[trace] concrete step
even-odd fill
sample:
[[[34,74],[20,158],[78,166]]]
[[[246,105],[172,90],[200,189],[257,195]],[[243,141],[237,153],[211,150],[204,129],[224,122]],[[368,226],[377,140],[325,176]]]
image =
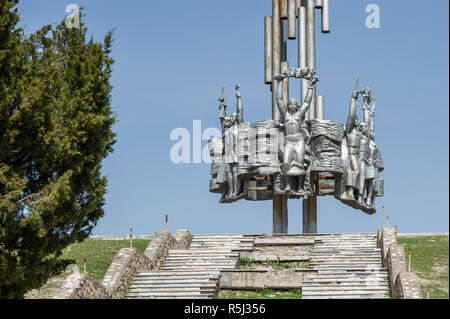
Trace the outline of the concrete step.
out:
[[[197,295],[199,296],[186,295],[168,296],[158,296],[160,295],[155,296],[154,294],[146,295],[139,295],[139,294],[135,296],[128,296],[127,299],[132,299],[136,300],[141,299],[160,299],[158,300],[165,299],[171,299],[169,300],[176,299],[201,299],[201,300],[205,299],[210,300],[210,299],[214,299],[214,295]]]
[[[166,270],[171,271],[179,269],[182,270],[202,270],[206,268],[204,267],[186,266],[182,266],[184,267],[163,267],[163,270]],[[235,269],[235,267],[223,266],[219,267],[213,266],[211,266],[207,268],[209,268],[212,270],[216,270],[220,271],[225,270],[231,270]]]
[[[198,258],[196,257],[205,258],[214,258],[218,257],[223,258],[237,258],[239,257],[239,253],[234,253],[230,252],[226,253],[222,252],[207,253],[205,252],[194,252],[183,254],[185,253],[174,253],[169,251],[168,258]]]
[[[237,262],[237,259],[233,260],[223,259],[209,259],[181,260],[183,259],[177,260],[171,259],[165,261],[165,265],[170,264],[190,264],[194,263],[199,264],[208,264],[212,263],[217,264],[234,264],[234,266]]]
[[[203,273],[199,272],[193,272],[189,271],[181,272],[183,271],[171,272],[167,271],[167,274],[163,273],[148,274],[140,273],[135,276],[136,279],[140,279],[140,278],[144,279],[153,278],[181,278],[179,279],[186,278],[213,278],[218,277],[220,276],[220,272],[215,273],[207,272]]]
[[[331,268],[326,270],[318,270],[319,274],[340,273],[338,274],[347,273],[359,273],[363,274],[376,272],[379,273],[387,273],[387,269],[378,267],[373,268],[361,267],[363,268],[355,269],[348,269],[334,268],[336,269]]]
[[[203,249],[208,248],[208,249],[212,247],[217,248],[229,249],[233,251],[246,250],[251,250],[253,249],[253,245],[241,246],[243,245],[229,245],[223,246],[211,245],[211,246],[204,244],[191,244],[191,247],[194,249]]]
[[[254,241],[253,239],[230,240],[224,239],[215,239],[203,240],[193,239],[191,243],[192,244],[216,244],[220,246],[221,245],[251,245],[255,242]]]
[[[349,256],[333,255],[335,256],[329,255],[324,255],[320,256],[315,255],[311,256],[311,259],[318,260],[322,261],[322,260],[326,261],[335,260],[352,260],[356,261],[361,260],[381,260],[382,258],[380,255],[376,256],[357,256],[351,255],[353,256]]]
[[[322,247],[318,247],[316,246],[313,250],[309,251],[313,254],[322,254],[326,253],[331,254],[365,254],[363,255],[370,254],[380,254],[382,249],[378,248],[353,248],[342,246],[335,248]]]
[[[221,266],[227,267],[231,267],[235,268],[237,263],[235,262],[230,263],[230,262],[206,261],[204,262],[168,262],[162,267],[175,267],[179,266],[180,267],[187,266],[192,267],[190,266],[202,267],[206,270],[206,267],[212,266],[223,267]]]
[[[302,291],[302,296],[348,296],[346,297],[353,296],[360,296],[360,297],[373,295],[382,296],[389,296],[387,295],[389,294],[378,291],[361,290],[343,291],[336,291],[332,290],[326,291],[303,291],[303,288]]]
[[[350,257],[356,258],[359,257],[377,257],[381,258],[381,251],[373,252],[365,252],[349,250],[350,251],[341,251],[337,252],[325,251],[311,251],[310,256],[311,258],[315,257],[319,258],[324,257],[334,258],[343,257],[341,258]]]
[[[385,276],[381,276],[375,275],[374,276],[370,276],[350,277],[349,276],[343,277],[332,276],[328,277],[320,277],[316,278],[309,276],[305,276],[303,279],[302,283],[312,284],[315,283],[321,285],[319,284],[326,283],[324,284],[331,283],[358,283],[365,282],[370,283],[374,282],[374,283],[378,282],[382,283],[387,281],[389,277]]]
[[[211,299],[215,298],[213,294],[202,294],[199,292],[182,292],[176,293],[168,292],[170,293],[164,292],[152,292],[144,293],[146,292],[141,292],[139,293],[131,293],[127,294],[127,298],[130,299],[198,299],[196,298],[203,299]]]
[[[359,270],[363,268],[365,268],[360,265],[354,265],[356,266],[351,265],[347,265],[343,264],[344,265],[340,266],[338,264],[335,264],[331,265],[322,265],[316,266],[318,265],[312,266],[310,266],[310,269],[317,270],[329,270],[333,269],[352,270]],[[377,265],[371,265],[369,264],[365,267],[369,267],[373,270],[376,269]]]
[[[380,295],[376,294],[372,294],[370,295],[348,295],[344,296],[334,295],[326,295],[316,296],[318,295],[304,296],[302,294],[302,299],[389,299],[389,296],[384,294]]]
[[[382,286],[386,288],[388,287],[388,280],[373,280],[375,281],[367,280],[343,280],[335,279],[337,280],[317,281],[303,281],[302,283],[302,287],[324,287],[322,286],[329,287],[351,287],[364,285],[373,286]]]
[[[221,277],[217,276],[164,276],[150,277],[146,277],[136,276],[133,282],[137,284],[151,282],[214,282],[216,281]]]
[[[218,288],[216,287],[207,288],[189,287],[147,287],[143,288],[130,288],[129,290],[129,294],[146,293],[168,293],[166,294],[175,293],[187,293],[198,292],[201,294],[215,294]]]
[[[156,288],[168,287],[171,288],[218,288],[218,286],[216,282],[198,282],[188,283],[160,282],[151,283],[145,282],[146,283],[138,284],[132,284],[130,285],[130,289],[135,289]]]
[[[356,256],[358,257],[352,256],[342,256],[338,255],[336,256],[312,256],[310,257],[310,261],[315,262],[320,262],[341,261],[346,261],[346,260],[350,262],[367,261],[379,262],[383,261],[381,256],[369,256],[371,257],[365,256]]]
[[[311,269],[322,268],[324,267],[329,268],[334,266],[339,267],[343,267],[347,266],[350,268],[364,268],[370,266],[373,268],[379,267],[381,269],[382,265],[381,261],[360,261],[356,262],[342,261],[333,261],[319,262],[312,260],[309,265]]]
[[[302,286],[302,294],[305,293],[307,294],[313,292],[352,292],[356,291],[361,292],[361,291],[373,293],[383,293],[387,291],[388,287],[386,286],[366,285],[368,286],[360,285],[356,285],[352,286]]]

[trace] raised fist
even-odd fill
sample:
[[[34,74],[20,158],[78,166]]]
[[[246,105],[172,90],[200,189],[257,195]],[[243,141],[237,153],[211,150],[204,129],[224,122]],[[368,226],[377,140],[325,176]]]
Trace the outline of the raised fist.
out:
[[[314,75],[311,76],[309,80],[309,86],[310,88],[314,88],[319,80],[318,76],[314,74]]]
[[[241,98],[241,93],[239,92],[240,84],[236,84],[235,88],[236,92],[236,96],[237,98]]]
[[[371,92],[370,88],[367,88],[363,90],[362,89],[361,94],[362,94],[365,101],[369,101],[369,103],[372,99],[372,90]]]

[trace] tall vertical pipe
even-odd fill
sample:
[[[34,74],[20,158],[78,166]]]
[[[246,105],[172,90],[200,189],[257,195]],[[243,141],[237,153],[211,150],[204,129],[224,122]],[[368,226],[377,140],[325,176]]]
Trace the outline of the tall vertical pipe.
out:
[[[307,66],[316,70],[315,34],[315,0],[306,0],[306,48]],[[317,196],[309,196],[305,199],[303,199],[303,233],[317,233]],[[310,119],[316,119],[316,89],[314,89],[313,96],[309,111]],[[315,183],[315,178],[311,174],[311,183]],[[306,90],[304,87],[302,94],[306,94]]]
[[[315,0],[315,8],[323,8],[323,0]]]
[[[288,33],[287,26],[287,20],[281,20],[281,62],[287,61],[287,31]]]
[[[288,0],[280,0],[280,18],[283,20],[288,19]]]
[[[301,0],[299,0],[300,8],[299,6],[298,33],[298,62],[299,68],[303,68],[307,66],[306,33],[306,8],[303,6],[301,6]],[[307,84],[308,86],[307,80],[301,79],[301,105],[304,101],[306,96],[307,90]],[[309,118],[309,111],[306,115],[306,120],[310,119]]]
[[[273,7],[272,18],[272,75],[276,75],[281,73],[281,35],[280,4],[280,0],[272,0]],[[273,195],[273,233],[287,233],[288,215],[288,197],[285,195]],[[277,81],[272,81],[272,119],[276,121],[280,121],[280,113],[276,101]]]
[[[288,38],[291,39],[296,39],[296,20],[297,12],[296,14],[297,9],[296,4],[296,0],[288,0],[288,26],[289,24],[288,31]]]
[[[265,83],[267,84],[271,84],[272,82],[272,16],[268,16],[264,18],[265,32],[265,74]]]
[[[289,78],[287,78],[283,83],[283,99],[286,106],[289,100]],[[287,72],[289,68],[289,64],[287,61],[283,61],[282,63],[281,61],[281,72]]]
[[[307,66],[316,70],[316,60],[315,37],[315,0],[306,0],[306,30],[307,52]],[[309,110],[310,115],[310,119],[315,119],[316,97],[316,89],[314,89],[313,98]]]
[[[272,76],[280,74],[281,52],[281,39],[280,16],[280,0],[273,0],[272,29]],[[277,81],[272,81],[272,117],[274,121],[279,121],[280,115],[276,102]]]
[[[324,118],[324,96],[317,96],[316,105],[316,119],[323,120]]]
[[[329,33],[330,31],[330,5],[329,0],[321,0],[323,1],[322,14],[322,33]]]

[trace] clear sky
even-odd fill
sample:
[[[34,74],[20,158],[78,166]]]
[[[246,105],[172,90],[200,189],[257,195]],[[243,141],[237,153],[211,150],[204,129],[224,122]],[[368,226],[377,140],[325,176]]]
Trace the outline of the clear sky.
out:
[[[195,233],[270,233],[272,229],[272,202],[241,202],[220,205],[218,195],[209,193],[210,166],[206,164],[173,164],[170,159],[170,151],[175,142],[169,138],[173,128],[184,127],[192,133],[193,120],[202,120],[202,129],[220,126],[218,115],[218,100],[221,86],[226,86],[229,109],[235,109],[234,84],[240,82],[243,97],[245,121],[257,122],[271,117],[271,97],[269,87],[263,83],[264,30],[263,17],[271,15],[271,0],[120,1],[116,0],[21,0],[19,6],[21,24],[30,32],[45,24],[60,22],[67,15],[66,6],[72,3],[85,7],[85,21],[94,39],[101,40],[107,31],[116,28],[112,52],[116,62],[114,67],[112,101],[120,121],[115,127],[119,139],[114,152],[104,163],[103,170],[109,180],[104,216],[94,231],[94,235],[122,235],[132,228],[136,234],[150,234],[164,228],[164,214],[169,213],[169,231],[186,228]],[[398,225],[398,232],[448,232],[449,218],[449,123],[449,83],[448,1],[390,0],[331,0],[331,34],[317,34],[317,71],[319,76],[318,95],[325,95],[325,118],[345,123],[355,78],[359,74],[361,87],[370,86],[377,97],[376,118],[376,142],[380,146],[386,168],[382,175],[385,180],[385,196],[377,199],[378,214],[370,216],[349,207],[330,197],[320,197],[318,203],[318,232],[374,232],[382,224],[381,209],[383,205],[392,225]],[[301,200],[289,200],[289,233],[301,233]],[[379,5],[381,12],[380,29],[368,29],[365,24],[366,16],[365,7],[372,3]],[[289,61],[296,66],[296,42],[289,41]]]

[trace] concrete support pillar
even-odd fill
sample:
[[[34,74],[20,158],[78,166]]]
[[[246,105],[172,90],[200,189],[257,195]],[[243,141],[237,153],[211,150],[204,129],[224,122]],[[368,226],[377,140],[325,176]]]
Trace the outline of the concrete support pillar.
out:
[[[281,234],[288,233],[288,196],[284,195],[274,195],[273,198],[273,234]]]
[[[303,233],[317,233],[317,197],[315,196],[311,196],[306,199],[303,199]]]

